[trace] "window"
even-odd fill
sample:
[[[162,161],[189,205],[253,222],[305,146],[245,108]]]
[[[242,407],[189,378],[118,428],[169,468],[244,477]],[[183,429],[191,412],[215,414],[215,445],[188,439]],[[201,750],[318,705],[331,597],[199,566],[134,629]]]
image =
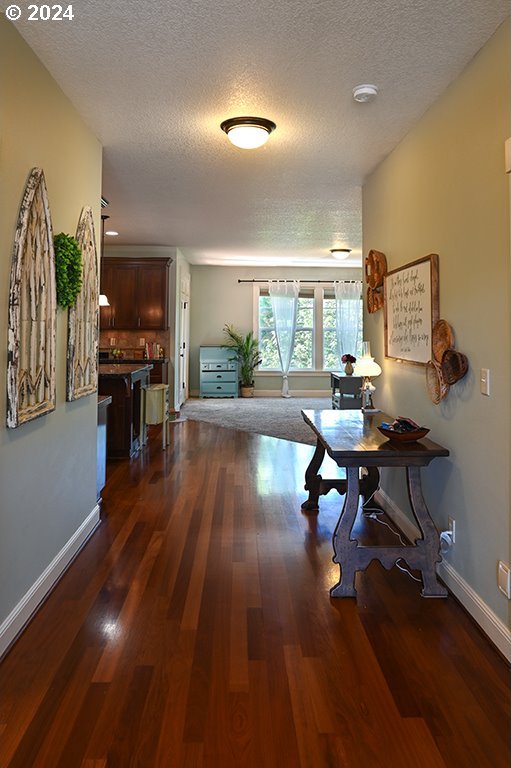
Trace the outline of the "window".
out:
[[[338,356],[336,326],[336,302],[334,296],[323,296],[323,353],[324,369],[334,370],[339,367],[340,363]]]
[[[294,349],[290,368],[295,371],[334,370],[339,369],[340,365],[337,347],[336,324],[336,304],[332,284],[309,287],[305,285],[300,288]],[[259,338],[262,361],[259,367],[260,371],[280,370],[280,365],[274,326],[273,314],[268,290],[263,287],[255,286],[255,297],[258,308],[256,322],[255,335]],[[362,341],[362,298],[360,304],[360,331],[359,346]],[[358,354],[356,349],[352,354]]]

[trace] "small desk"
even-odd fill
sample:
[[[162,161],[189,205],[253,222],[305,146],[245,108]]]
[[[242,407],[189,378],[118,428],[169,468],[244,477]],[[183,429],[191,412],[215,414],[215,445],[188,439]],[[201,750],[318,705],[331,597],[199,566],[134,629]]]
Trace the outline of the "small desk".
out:
[[[319,496],[334,488],[346,495],[342,511],[333,535],[334,561],[341,566],[341,581],[330,590],[331,597],[355,597],[355,572],[366,568],[374,558],[388,570],[402,557],[411,567],[422,571],[423,597],[446,597],[447,591],[436,579],[435,564],[441,560],[439,535],[422,496],[420,467],[428,465],[435,457],[448,457],[448,450],[426,438],[414,443],[394,443],[386,439],[376,428],[383,421],[393,421],[392,417],[382,413],[365,414],[360,411],[304,410],[301,415],[317,436],[316,450],[305,474],[305,489],[309,491],[309,499],[301,505],[304,511],[317,513]],[[423,537],[410,545],[384,546],[361,546],[350,537],[357,514],[360,494],[366,499],[379,488],[379,467],[405,467],[408,489],[412,511]],[[341,467],[346,468],[346,480],[324,480],[318,473],[326,452]],[[359,479],[360,467],[367,468],[368,473],[363,479]]]
[[[332,408],[341,410],[346,409],[360,409],[362,405],[361,389],[362,385],[362,377],[352,375],[350,376],[341,372],[331,372],[330,374],[332,397]]]

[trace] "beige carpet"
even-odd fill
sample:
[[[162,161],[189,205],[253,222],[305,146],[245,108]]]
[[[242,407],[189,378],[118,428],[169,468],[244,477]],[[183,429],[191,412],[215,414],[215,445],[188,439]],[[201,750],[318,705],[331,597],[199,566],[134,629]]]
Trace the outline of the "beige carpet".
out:
[[[316,445],[314,433],[305,423],[301,415],[301,409],[331,409],[331,397],[322,398],[270,398],[262,397],[258,398],[216,399],[189,399],[181,410],[181,417],[193,420],[209,422],[220,426],[274,437],[311,445]]]

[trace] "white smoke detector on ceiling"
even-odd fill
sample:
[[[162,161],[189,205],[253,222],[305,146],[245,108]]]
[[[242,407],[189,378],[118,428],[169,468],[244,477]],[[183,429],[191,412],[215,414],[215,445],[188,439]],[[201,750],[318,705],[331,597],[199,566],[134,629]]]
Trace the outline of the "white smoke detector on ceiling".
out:
[[[377,97],[378,91],[378,87],[374,85],[370,84],[362,84],[353,88],[353,96],[354,100],[360,103],[365,103],[371,101]]]

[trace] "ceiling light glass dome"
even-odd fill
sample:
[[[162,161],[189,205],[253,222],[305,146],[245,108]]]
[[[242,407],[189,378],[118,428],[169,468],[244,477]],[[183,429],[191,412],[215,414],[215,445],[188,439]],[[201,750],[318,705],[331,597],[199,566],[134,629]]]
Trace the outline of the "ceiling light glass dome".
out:
[[[263,145],[267,140],[271,132],[275,130],[276,124],[271,121],[264,118],[256,117],[237,117],[223,121],[220,127],[227,135],[232,144],[243,149],[254,149]]]

